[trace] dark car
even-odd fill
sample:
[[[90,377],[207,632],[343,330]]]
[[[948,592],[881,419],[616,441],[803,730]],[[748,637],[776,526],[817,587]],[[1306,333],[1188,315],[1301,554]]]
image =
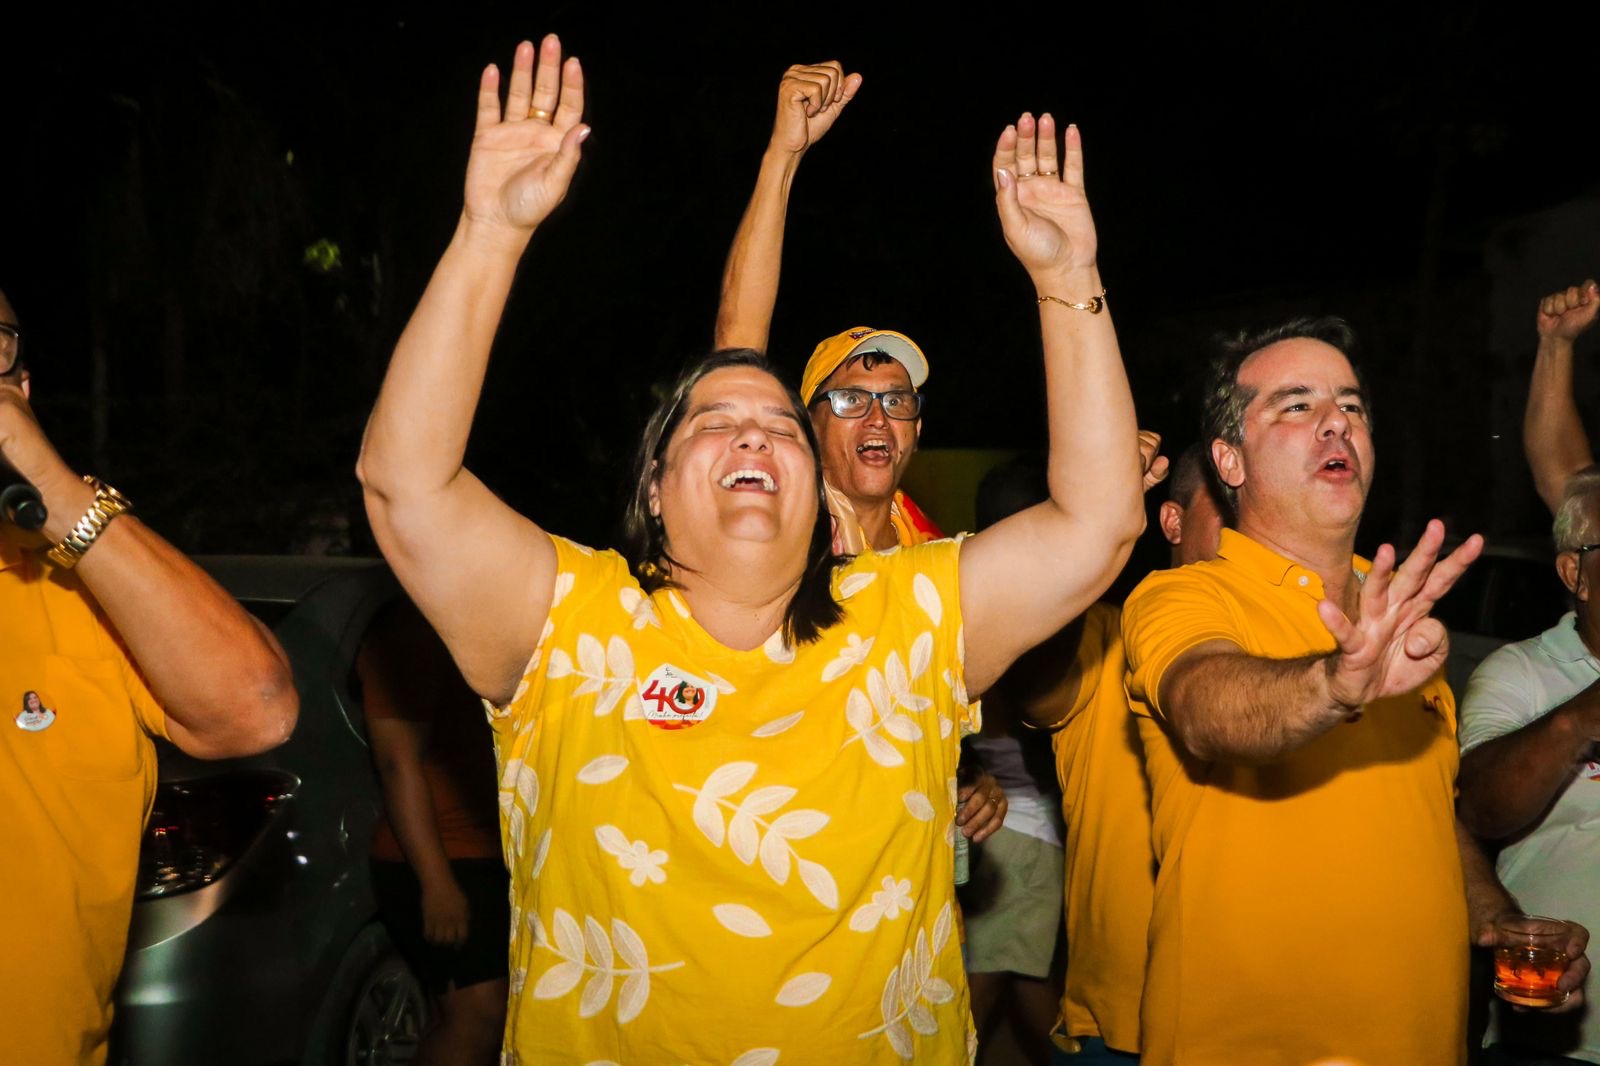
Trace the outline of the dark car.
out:
[[[211,762],[191,759],[170,745],[160,745],[160,784],[145,835],[125,966],[117,994],[110,1062],[142,1066],[403,1063],[413,1058],[426,999],[378,921],[367,871],[368,844],[381,801],[353,676],[355,655],[375,615],[402,594],[385,565],[372,559],[217,557],[197,560],[275,634],[291,660],[302,704],[297,729],[285,744],[260,756]]]
[[[1548,538],[1496,538],[1432,612],[1448,627],[1452,639],[1446,675],[1459,703],[1472,672],[1495,648],[1533,636],[1554,625],[1570,607],[1567,593],[1555,570],[1553,549]]]

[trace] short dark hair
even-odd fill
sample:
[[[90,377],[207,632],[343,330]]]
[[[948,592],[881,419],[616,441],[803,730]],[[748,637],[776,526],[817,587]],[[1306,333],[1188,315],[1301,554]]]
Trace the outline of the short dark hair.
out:
[[[1168,499],[1187,509],[1201,491],[1215,494],[1208,474],[1210,449],[1203,442],[1197,442],[1187,447],[1172,460],[1168,481]]]
[[[637,456],[635,486],[623,519],[623,552],[647,594],[673,585],[668,568],[683,566],[669,555],[662,519],[650,512],[650,493],[671,436],[686,413],[688,397],[696,384],[713,371],[734,367],[751,367],[769,375],[782,387],[814,457],[815,488],[818,510],[803,575],[783,620],[783,638],[793,646],[818,640],[825,629],[843,619],[843,610],[832,594],[831,580],[835,567],[846,560],[832,551],[832,521],[823,487],[820,452],[811,424],[797,393],[787,385],[762,353],[746,348],[717,350],[694,361],[684,368],[648,421]]]
[[[891,355],[878,349],[870,349],[850,355],[831,371],[817,387],[811,398],[812,405],[819,403],[824,397],[829,382],[836,376],[856,363],[860,363],[864,371],[870,372],[880,365],[891,363],[904,367],[903,363]],[[909,368],[905,368],[909,378],[910,372]]]
[[[1219,439],[1236,447],[1244,442],[1244,414],[1256,394],[1255,389],[1239,384],[1238,376],[1243,363],[1252,355],[1274,344],[1291,339],[1304,338],[1321,341],[1340,351],[1350,363],[1363,394],[1369,427],[1371,423],[1371,404],[1357,357],[1360,342],[1352,326],[1341,316],[1297,316],[1270,328],[1246,329],[1216,335],[1212,342],[1213,353],[1207,366],[1201,412],[1201,444],[1208,452],[1213,441]],[[1235,502],[1236,491],[1219,480],[1217,485],[1230,505]]]

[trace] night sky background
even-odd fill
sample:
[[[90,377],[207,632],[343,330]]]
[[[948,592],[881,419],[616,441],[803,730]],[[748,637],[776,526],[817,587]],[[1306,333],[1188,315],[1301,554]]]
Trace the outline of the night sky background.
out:
[[[1106,281],[1143,421],[1180,446],[1195,436],[1195,388],[1209,334],[1306,311],[1346,313],[1363,333],[1378,433],[1379,472],[1362,545],[1414,532],[1428,515],[1499,534],[1547,529],[1522,465],[1519,428],[1538,296],[1600,271],[1593,21],[1504,8],[1139,10],[1064,4],[934,14],[932,7],[746,6],[690,11],[592,4],[359,8],[333,3],[315,7],[48,9],[4,34],[0,278],[22,317],[39,414],[68,460],[119,485],[156,527],[188,551],[303,551],[351,527],[355,550],[371,550],[352,473],[360,432],[390,350],[457,218],[478,70],[509,61],[517,40],[555,30],[585,64],[593,130],[574,189],[526,258],[492,364],[468,463],[514,505],[553,530],[609,544],[633,450],[658,384],[709,346],[721,266],[770,129],[778,80],[787,64],[839,58],[866,83],[837,126],[808,156],[797,180],[771,354],[795,377],[817,339],[859,323],[899,329],[918,339],[932,362],[924,447],[1039,447],[1045,432],[1033,291],[998,234],[987,167],[996,134],[1026,108],[1080,123]]]

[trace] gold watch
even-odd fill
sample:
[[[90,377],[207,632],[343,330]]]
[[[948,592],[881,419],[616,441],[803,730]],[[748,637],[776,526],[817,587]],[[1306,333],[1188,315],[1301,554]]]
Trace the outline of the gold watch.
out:
[[[89,509],[63,539],[48,551],[48,558],[61,568],[72,570],[114,518],[133,509],[132,502],[116,490],[90,475],[84,475],[82,479],[96,490],[95,498]]]

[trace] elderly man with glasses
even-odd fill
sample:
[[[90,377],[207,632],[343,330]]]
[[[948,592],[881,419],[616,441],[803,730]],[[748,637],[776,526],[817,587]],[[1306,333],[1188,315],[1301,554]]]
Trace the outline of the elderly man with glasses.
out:
[[[1600,900],[1593,889],[1600,868],[1600,603],[1600,478],[1571,391],[1572,343],[1594,323],[1600,288],[1590,280],[1541,300],[1536,322],[1540,339],[1525,425],[1529,459],[1540,494],[1554,510],[1555,570],[1570,594],[1573,608],[1545,632],[1494,651],[1473,673],[1461,705],[1460,817],[1479,837],[1505,843],[1497,859],[1500,877],[1526,911],[1571,917],[1593,929],[1600,921]],[[1600,1016],[1593,1011],[1553,1018],[1501,1010],[1491,1031],[1490,1063],[1600,1061]]]

